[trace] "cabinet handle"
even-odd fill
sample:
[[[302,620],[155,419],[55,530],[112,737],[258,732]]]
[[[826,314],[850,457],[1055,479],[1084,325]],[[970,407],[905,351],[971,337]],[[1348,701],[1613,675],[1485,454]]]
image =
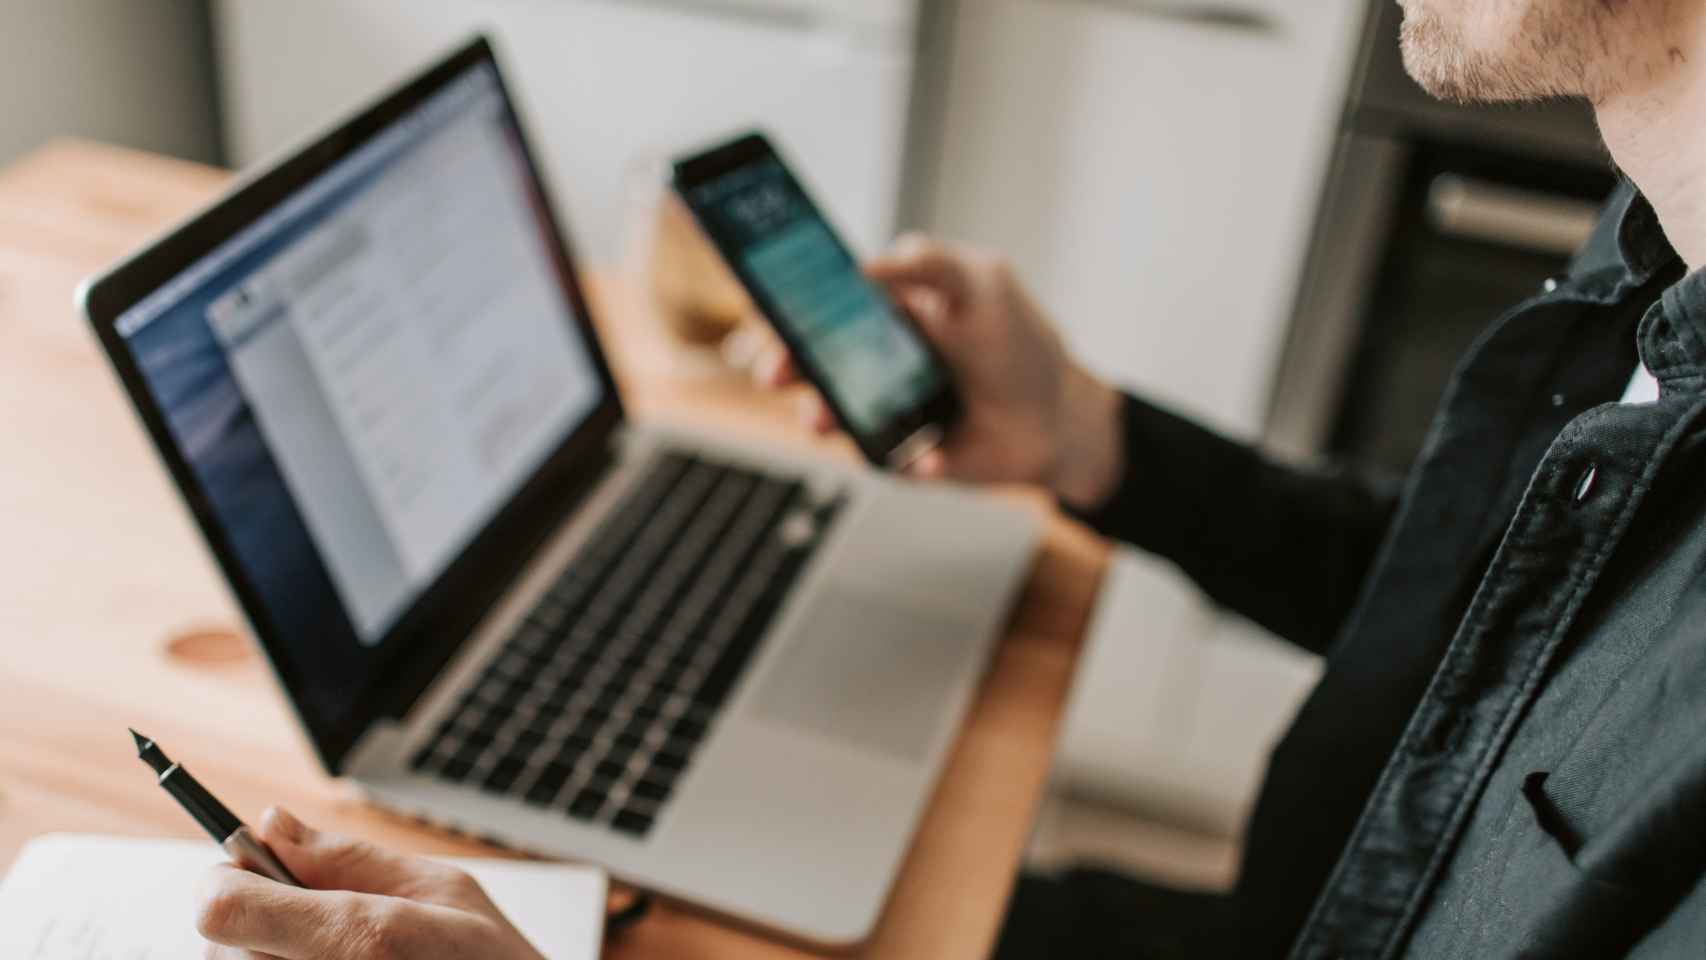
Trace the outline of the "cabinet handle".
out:
[[[1273,33],[1278,31],[1278,23],[1270,14],[1254,7],[1216,0],[1052,0],[1057,3],[1073,2],[1104,7],[1133,15],[1225,29],[1257,33]]]
[[[902,12],[902,8],[870,4],[865,1],[828,4],[820,0],[602,0],[611,4],[653,8],[689,16],[712,18],[766,28],[837,37],[857,46],[888,48],[912,43],[918,12]]]
[[[1427,217],[1436,230],[1448,236],[1491,242],[1565,257],[1573,254],[1586,242],[1598,219],[1599,206],[1590,202],[1443,173],[1428,186]]]
[[[784,28],[808,28],[817,24],[822,18],[814,5],[793,0],[624,0],[629,4],[669,9],[693,15],[723,17]]]

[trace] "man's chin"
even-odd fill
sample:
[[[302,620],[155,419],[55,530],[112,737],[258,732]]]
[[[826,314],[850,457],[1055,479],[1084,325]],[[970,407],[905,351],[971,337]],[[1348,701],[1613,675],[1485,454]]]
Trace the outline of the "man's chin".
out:
[[[1466,105],[1518,103],[1584,95],[1584,83],[1577,77],[1559,74],[1559,64],[1580,60],[1566,55],[1570,49],[1540,50],[1530,36],[1514,35],[1509,43],[1495,45],[1494,53],[1481,49],[1467,38],[1457,25],[1423,9],[1421,4],[1406,4],[1400,36],[1402,58],[1407,74],[1430,95],[1444,101]]]
[[[1421,89],[1437,100],[1462,105],[1472,105],[1489,101],[1477,96],[1449,73],[1437,69],[1434,64],[1426,62],[1415,63],[1406,55],[1405,60],[1406,72]]]
[[[1490,81],[1496,70],[1477,69],[1465,52],[1466,46],[1460,38],[1452,36],[1441,25],[1407,10],[1401,32],[1400,45],[1403,63],[1407,73],[1424,91],[1439,100],[1465,105],[1516,101],[1524,98],[1502,93],[1500,85]]]

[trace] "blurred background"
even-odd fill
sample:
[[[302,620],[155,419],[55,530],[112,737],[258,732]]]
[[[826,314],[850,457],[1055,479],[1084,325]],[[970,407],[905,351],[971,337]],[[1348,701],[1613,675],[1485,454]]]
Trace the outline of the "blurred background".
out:
[[[1431,103],[1403,74],[1396,47],[1398,7],[1385,0],[275,0],[0,0],[0,164],[58,136],[83,136],[235,168],[260,160],[372,95],[477,27],[496,36],[574,241],[590,261],[648,264],[663,243],[655,208],[660,160],[754,124],[770,130],[858,249],[871,253],[906,227],[1006,251],[1082,357],[1110,378],[1288,457],[1334,456],[1399,471],[1413,459],[1451,365],[1480,330],[1561,270],[1613,179],[1586,111],[1573,106],[1470,110]],[[1038,863],[1089,856],[1190,885],[1222,886],[1236,871],[1237,840],[1268,745],[1316,674],[1314,662],[1205,604],[1164,564],[1123,554],[1110,577],[1070,709],[1052,793],[1032,851]]]

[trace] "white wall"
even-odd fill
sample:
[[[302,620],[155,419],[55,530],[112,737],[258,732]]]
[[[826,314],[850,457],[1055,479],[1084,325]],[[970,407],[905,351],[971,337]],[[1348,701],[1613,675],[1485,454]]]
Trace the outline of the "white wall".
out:
[[[0,0],[0,164],[8,161],[56,135],[79,135],[208,162],[219,158],[212,61],[204,2],[191,0]]]

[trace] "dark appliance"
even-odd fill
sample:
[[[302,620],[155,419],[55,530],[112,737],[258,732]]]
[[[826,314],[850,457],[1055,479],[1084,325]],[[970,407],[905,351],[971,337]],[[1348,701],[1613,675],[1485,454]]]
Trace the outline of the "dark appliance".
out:
[[[1274,387],[1265,440],[1278,452],[1295,456],[1329,455],[1401,471],[1415,458],[1452,368],[1474,339],[1504,311],[1535,293],[1565,268],[1571,253],[1584,239],[1616,179],[1585,105],[1574,103],[1469,108],[1434,101],[1405,74],[1398,47],[1399,9],[1391,0],[1376,0],[1369,14],[1335,153],[1321,200],[1291,326]]]

